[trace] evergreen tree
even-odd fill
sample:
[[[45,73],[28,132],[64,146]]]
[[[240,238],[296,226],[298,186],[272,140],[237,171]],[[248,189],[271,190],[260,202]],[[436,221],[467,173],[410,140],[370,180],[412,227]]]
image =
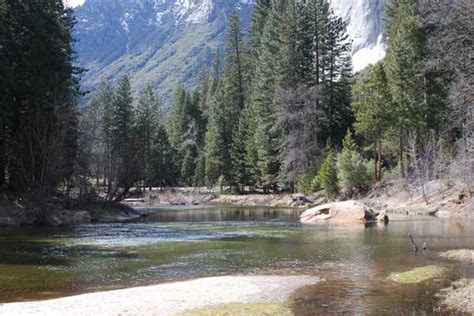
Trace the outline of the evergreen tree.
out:
[[[250,42],[251,47],[254,53],[257,53],[260,48],[261,44],[261,39],[266,22],[271,9],[272,4],[272,0],[257,0],[252,13],[252,17],[250,29],[250,33],[251,37]]]
[[[177,184],[176,180],[179,175],[177,174],[178,167],[175,160],[176,154],[168,140],[168,136],[165,129],[161,123],[157,122],[157,129],[153,141],[151,165],[151,182],[155,185],[162,187],[167,186],[172,186]]]
[[[149,185],[152,177],[151,171],[153,144],[157,136],[157,130],[161,124],[160,109],[160,105],[149,85],[146,85],[139,97],[137,106],[135,110],[135,136],[137,144],[137,162],[139,165],[140,171],[140,180],[144,180],[144,186]]]
[[[343,147],[338,157],[337,164],[337,169],[339,172],[338,177],[339,175],[340,186],[344,191],[352,196],[363,193],[367,190],[369,184],[370,178],[367,168],[367,165],[359,153],[358,154],[357,146],[354,141],[350,130],[348,130],[343,142]]]
[[[128,76],[122,76],[114,90],[114,98],[113,107],[111,115],[113,126],[111,132],[111,140],[112,166],[114,177],[112,184],[114,187],[109,189],[109,199],[114,198],[119,189],[123,188],[122,194],[118,195],[117,199],[121,199],[126,194],[133,184],[138,179],[136,155],[137,145],[136,139],[133,130],[134,124],[133,101],[130,83]]]
[[[282,16],[286,9],[286,1],[275,1],[264,29],[261,41],[261,47],[258,58],[258,63],[255,70],[252,91],[251,101],[252,112],[255,116],[253,129],[254,133],[250,142],[255,147],[246,152],[249,157],[246,160],[251,161],[254,154],[256,159],[252,174],[256,175],[256,184],[265,189],[276,189],[277,185],[280,168],[280,155],[282,143],[282,131],[280,127],[277,123],[278,117],[278,99],[276,98],[281,71],[278,66],[275,56],[279,56],[280,52],[280,32],[282,25],[281,21]]]
[[[220,176],[225,173],[225,162],[230,160],[229,154],[227,141],[223,132],[226,128],[225,123],[228,118],[224,107],[222,106],[224,97],[223,96],[222,88],[218,87],[210,107],[208,121],[207,129],[205,137],[204,158],[205,156],[205,172],[208,184],[215,184]]]
[[[404,177],[406,174],[405,156],[406,140],[408,133],[427,129],[425,118],[429,109],[425,93],[425,77],[421,68],[421,63],[424,49],[423,44],[424,40],[422,31],[418,26],[416,20],[417,0],[399,0],[392,4],[389,10],[389,25],[386,31],[386,36],[389,48],[386,59],[387,71],[389,81],[395,107],[395,114],[398,119],[395,125],[398,129],[399,137],[399,159],[401,176]]]
[[[380,62],[374,66],[369,68],[365,72],[360,74],[358,80],[355,82],[353,90],[353,106],[356,118],[356,123],[355,125],[357,133],[362,134],[373,143],[374,161],[374,180],[379,182],[382,178],[381,170],[382,158],[382,139],[385,133],[395,122],[392,99],[384,64]]]
[[[241,148],[234,145],[234,137],[238,129],[239,119],[240,115],[245,103],[247,87],[243,84],[247,81],[248,75],[246,64],[246,48],[243,41],[238,14],[235,10],[230,18],[227,33],[227,42],[225,54],[225,63],[223,75],[218,89],[215,93],[213,101],[210,109],[208,126],[206,135],[205,162],[205,172],[210,183],[215,183],[218,177],[222,175],[227,183],[234,184],[235,177],[233,171],[232,156],[240,155],[240,153],[233,153],[233,150],[240,150]]]
[[[112,120],[111,116],[113,104],[113,88],[105,81],[102,79],[98,86],[82,116],[80,123],[80,137],[81,149],[79,165],[83,175],[96,179],[96,189],[101,189],[101,179],[104,185],[108,184],[111,174],[111,138]]]
[[[0,149],[2,153],[0,160],[0,184],[4,184],[6,170],[8,174],[8,189],[17,194],[27,194],[36,199],[42,200],[53,192],[59,182],[64,181],[63,166],[72,164],[63,159],[76,159],[75,155],[61,155],[70,133],[71,124],[77,113],[74,108],[75,98],[78,94],[77,74],[79,70],[72,65],[73,57],[71,29],[73,25],[72,11],[65,8],[61,0],[41,1],[0,1],[0,69],[2,73],[0,97],[2,109]]]
[[[181,84],[177,87],[177,91],[167,119],[167,130],[171,146],[178,152],[183,140],[183,136],[186,131],[188,123],[187,121],[186,104],[188,102],[189,98],[188,94]]]
[[[328,144],[325,149],[324,154],[325,152],[324,158],[317,175],[317,181],[312,181],[317,183],[325,190],[325,194],[328,198],[332,198],[338,194],[339,194],[339,190],[336,160],[334,151],[331,147],[329,140]]]

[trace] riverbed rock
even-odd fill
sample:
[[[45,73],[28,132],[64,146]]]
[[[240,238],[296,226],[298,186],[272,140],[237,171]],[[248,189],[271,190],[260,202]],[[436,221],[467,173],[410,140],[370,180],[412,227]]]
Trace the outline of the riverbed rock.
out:
[[[60,211],[53,211],[46,216],[45,223],[48,226],[65,226],[76,225],[86,223],[91,223],[91,217],[89,212],[85,211],[58,210]]]
[[[307,210],[301,214],[300,221],[307,224],[324,222],[341,223],[364,223],[377,221],[378,212],[375,211],[366,205],[351,199],[350,201],[328,203]]]
[[[448,259],[462,262],[467,263],[473,263],[474,265],[474,250],[466,249],[460,249],[458,250],[450,250],[440,253],[440,256]]]
[[[290,207],[302,207],[312,202],[312,201],[302,194],[293,194],[291,197],[291,201],[289,204]]]

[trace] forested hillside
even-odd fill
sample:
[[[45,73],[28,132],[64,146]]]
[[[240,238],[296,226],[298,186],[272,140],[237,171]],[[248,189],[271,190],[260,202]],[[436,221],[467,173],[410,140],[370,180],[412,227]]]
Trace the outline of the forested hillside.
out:
[[[0,4],[1,130],[0,185],[5,193],[39,202],[54,196],[62,199],[98,197],[121,200],[132,187],[169,186],[225,186],[240,192],[249,191],[268,192],[325,190],[326,195],[360,196],[376,184],[397,177],[418,185],[433,179],[441,179],[447,183],[461,182],[472,187],[474,114],[473,110],[472,23],[473,3],[468,0],[447,1],[429,5],[415,0],[393,1],[386,12],[387,24],[385,35],[387,55],[382,61],[354,75],[351,66],[351,44],[346,31],[347,24],[333,12],[327,0],[314,0],[303,2],[260,0],[255,3],[249,30],[244,29],[237,10],[230,16],[223,59],[216,53],[211,68],[201,68],[197,88],[192,91],[179,83],[169,114],[160,113],[160,91],[153,91],[144,78],[142,91],[133,91],[128,77],[124,76],[117,82],[101,81],[83,114],[77,111],[76,102],[79,94],[77,77],[82,71],[74,67],[71,32],[73,22],[71,10],[64,8],[61,1],[15,1],[2,0]]]
[[[383,61],[353,76],[350,59],[351,43],[347,35],[345,22],[334,14],[327,0],[313,0],[302,3],[262,0],[255,4],[248,39],[243,36],[244,32],[236,12],[229,19],[224,60],[215,57],[211,68],[201,70],[198,89],[188,90],[179,85],[172,107],[166,118],[159,114],[156,100],[147,103],[160,118],[155,120],[155,131],[151,134],[138,126],[154,125],[150,115],[142,115],[143,97],[137,108],[129,97],[127,108],[130,126],[135,124],[140,142],[132,137],[122,138],[118,142],[134,144],[149,153],[153,147],[160,151],[133,165],[146,173],[134,172],[125,187],[136,183],[196,186],[226,185],[238,190],[285,191],[313,191],[323,188],[330,197],[337,194],[359,195],[367,191],[372,184],[397,175],[415,182],[444,178],[469,182],[472,169],[472,61],[469,56],[472,52],[472,26],[468,18],[473,9],[471,2],[462,0],[429,5],[413,0],[398,0],[389,5],[386,13],[387,27],[384,38],[389,51]],[[108,108],[118,112],[116,103],[127,78],[123,78],[115,89],[103,82],[90,107],[102,115],[91,115],[105,124],[117,114],[107,114]],[[127,153],[113,152],[114,139],[107,136],[107,129],[99,130],[98,141],[105,142],[104,146],[93,145],[92,154],[125,161]],[[120,170],[108,176],[102,164],[92,167],[94,177],[110,183],[120,183]],[[97,102],[107,91],[111,91],[109,101]],[[125,163],[124,170],[130,170],[130,163]],[[146,88],[141,95],[151,94]],[[142,159],[146,156],[141,154],[136,157]],[[127,96],[133,93],[127,88]]]
[[[88,0],[75,9],[76,24],[73,33],[78,65],[89,70],[80,78],[83,91],[93,91],[102,78],[114,82],[124,75],[129,75],[133,91],[139,91],[144,88],[145,82],[153,89],[159,92],[159,97],[163,102],[162,106],[166,111],[172,102],[177,83],[181,82],[186,88],[193,90],[198,87],[199,71],[202,66],[210,67],[214,55],[219,53],[222,58],[225,45],[225,35],[228,19],[234,9],[239,13],[244,37],[249,38],[248,30],[255,0],[191,0],[187,1],[169,0]],[[348,34],[353,40],[352,54],[355,70],[360,70],[370,63],[380,60],[385,53],[382,37],[384,26],[383,17],[386,0],[329,0],[330,5],[341,18],[348,23]],[[87,94],[82,104],[89,99]]]

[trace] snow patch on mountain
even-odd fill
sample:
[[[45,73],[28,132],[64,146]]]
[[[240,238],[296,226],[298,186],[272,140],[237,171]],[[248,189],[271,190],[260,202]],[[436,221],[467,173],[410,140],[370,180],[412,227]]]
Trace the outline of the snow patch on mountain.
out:
[[[350,37],[353,41],[353,65],[354,71],[360,71],[368,65],[375,63],[380,60],[385,56],[386,48],[382,40],[382,36],[384,28],[384,12],[387,0],[330,0],[332,6],[336,15],[340,17],[348,23],[348,32]]]
[[[186,22],[189,23],[200,23],[207,22],[207,21],[209,17],[212,12],[213,6],[213,1],[211,0],[203,0],[197,8],[191,12],[191,14],[187,17]]]

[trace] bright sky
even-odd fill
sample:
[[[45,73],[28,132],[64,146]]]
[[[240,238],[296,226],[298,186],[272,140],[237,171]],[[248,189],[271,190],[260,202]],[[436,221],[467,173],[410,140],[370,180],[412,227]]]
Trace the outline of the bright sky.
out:
[[[84,0],[64,0],[65,3],[73,7],[75,7],[81,5],[86,1]]]

